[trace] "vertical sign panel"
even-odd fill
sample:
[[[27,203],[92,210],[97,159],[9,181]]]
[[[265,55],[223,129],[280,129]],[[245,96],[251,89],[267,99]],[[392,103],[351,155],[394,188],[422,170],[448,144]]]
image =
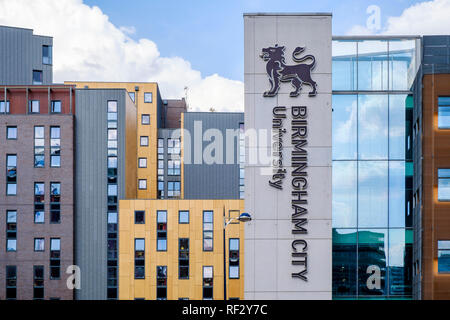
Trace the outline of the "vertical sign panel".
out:
[[[245,239],[245,299],[331,299],[332,281],[331,195],[332,185],[331,145],[332,141],[331,72],[331,14],[244,14],[245,40],[245,124],[246,134],[245,207],[254,219],[246,224]]]

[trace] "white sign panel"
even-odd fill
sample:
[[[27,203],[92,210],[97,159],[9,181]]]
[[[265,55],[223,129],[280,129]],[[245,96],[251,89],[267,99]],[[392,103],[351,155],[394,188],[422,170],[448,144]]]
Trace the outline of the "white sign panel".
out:
[[[332,38],[330,14],[245,14],[244,18],[245,36],[245,118],[246,142],[245,195],[245,210],[252,215],[253,220],[245,225],[245,299],[331,299],[332,281],[332,182],[332,167],[331,150],[332,138],[331,75],[332,63],[331,50]]]

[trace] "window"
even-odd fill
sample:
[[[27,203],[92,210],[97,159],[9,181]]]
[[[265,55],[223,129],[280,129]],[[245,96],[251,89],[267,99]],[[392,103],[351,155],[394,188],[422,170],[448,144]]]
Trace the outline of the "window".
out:
[[[10,100],[6,101],[6,109],[5,106],[5,101],[3,100],[1,101],[0,102],[0,113],[9,113],[10,111]]]
[[[187,238],[180,238],[179,241],[179,279],[189,279],[189,239]]]
[[[135,102],[135,92],[128,92],[128,93],[130,97],[134,104]]]
[[[189,224],[189,211],[179,211],[179,224]]]
[[[164,139],[160,138],[158,138],[158,154],[164,154]]]
[[[34,167],[37,168],[41,168],[45,166],[45,140],[44,127],[42,126],[37,126],[35,127],[34,128]]]
[[[145,92],[144,95],[144,103],[152,103],[152,93],[150,92]]]
[[[139,158],[139,168],[147,168],[147,158]]]
[[[6,159],[7,171],[6,184],[7,182],[6,194],[9,195],[16,195],[17,193],[17,155],[13,154],[8,154]]]
[[[42,53],[43,61],[42,63],[44,64],[51,65],[52,63],[52,46],[47,45],[43,45],[43,49]]]
[[[178,177],[181,173],[180,166],[180,160],[168,160],[168,173],[166,173],[170,176],[178,175]]]
[[[239,279],[240,275],[240,270],[239,266],[240,258],[239,251],[240,253],[239,243],[240,245],[240,239],[238,238],[230,238],[229,241],[229,279]]]
[[[45,241],[44,238],[35,238],[34,241],[34,251],[38,252],[46,250],[45,249],[44,245]]]
[[[158,198],[160,199],[164,199],[164,176],[158,176]]]
[[[13,300],[17,299],[17,267],[15,266],[6,266],[6,300]]]
[[[157,251],[166,251],[167,249],[167,211],[157,211]]]
[[[157,266],[157,289],[156,287],[157,293],[157,300],[167,300],[167,266]]]
[[[141,117],[141,124],[144,125],[149,125],[150,123],[150,115],[148,114],[142,114]]]
[[[118,274],[117,270],[118,258],[118,228],[117,230],[118,217],[117,213],[118,207],[118,190],[117,179],[118,175],[117,156],[117,119],[118,105],[116,100],[109,100],[107,103],[107,134],[108,138],[107,153],[107,182],[108,186],[107,195],[107,276],[107,299],[117,300],[118,292]]]
[[[59,100],[52,100],[51,103],[51,112],[54,113],[61,113],[62,107],[61,101]]]
[[[17,127],[15,126],[8,126],[7,129],[7,139],[13,140],[17,139]]]
[[[450,129],[450,97],[438,97],[438,128],[441,129]]]
[[[60,223],[61,219],[61,186],[59,182],[52,182],[50,185],[50,223]]]
[[[33,269],[33,299],[36,300],[43,300],[44,298],[44,266],[40,265],[38,266],[34,266]]]
[[[60,161],[61,153],[61,136],[60,127],[51,127],[50,129],[51,141],[51,153],[50,166],[53,167],[60,167],[61,165],[61,159]]]
[[[58,238],[51,238],[50,243],[50,279],[60,279],[61,260],[61,240]]]
[[[245,132],[244,123],[240,123],[239,126],[239,161],[240,171],[239,189],[240,199],[244,199],[245,197],[244,187],[245,183],[245,152]]]
[[[178,181],[169,181],[168,184],[168,198],[175,198],[180,197],[181,192],[180,191],[180,182]]]
[[[142,190],[146,190],[147,188],[147,180],[145,179],[139,179],[139,189]]]
[[[34,184],[34,222],[37,223],[44,223],[44,212],[45,206],[44,202],[45,200],[44,187],[44,183],[38,182]]]
[[[6,213],[6,248],[7,252],[13,252],[17,251],[17,211],[8,210]]]
[[[441,201],[450,201],[450,169],[438,169],[438,200]]]
[[[145,239],[140,238],[136,238],[135,241],[135,279],[144,279],[145,277]]]
[[[213,298],[213,267],[211,266],[203,266],[203,300],[212,300]]]
[[[143,146],[148,146],[149,143],[148,136],[141,136],[140,139],[140,145]]]
[[[40,111],[40,101],[38,100],[30,100],[29,103],[29,112],[32,113],[39,113]]]
[[[180,155],[180,139],[168,139],[167,144],[168,142],[168,148],[167,150],[168,154]]]
[[[203,211],[203,251],[213,251],[213,211]]]
[[[438,272],[441,273],[450,273],[450,241],[438,241]]]
[[[41,70],[33,70],[33,80],[32,84],[35,85],[42,85],[43,83],[43,74]]]
[[[135,211],[135,224],[145,224],[145,211]]]

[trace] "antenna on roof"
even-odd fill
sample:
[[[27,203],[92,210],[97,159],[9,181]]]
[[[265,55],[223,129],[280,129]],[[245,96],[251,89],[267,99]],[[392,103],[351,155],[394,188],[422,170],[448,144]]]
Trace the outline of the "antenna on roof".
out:
[[[184,88],[185,94],[186,110],[189,110],[188,97],[188,90],[189,90],[188,86],[185,86]]]

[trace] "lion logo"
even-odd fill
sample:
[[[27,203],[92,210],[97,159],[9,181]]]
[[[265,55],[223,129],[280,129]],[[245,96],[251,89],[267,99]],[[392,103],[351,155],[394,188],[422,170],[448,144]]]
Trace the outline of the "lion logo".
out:
[[[267,60],[266,69],[271,87],[269,91],[264,92],[264,97],[274,97],[277,93],[281,82],[291,82],[291,84],[295,90],[290,93],[290,97],[297,97],[300,93],[303,84],[306,84],[312,87],[312,91],[309,92],[309,96],[315,96],[317,93],[317,83],[311,79],[311,70],[315,69],[316,61],[314,55],[307,55],[303,57],[297,57],[306,49],[303,47],[297,47],[293,52],[292,57],[295,62],[300,64],[294,65],[286,65],[284,55],[285,47],[276,45],[273,47],[263,48],[260,56],[265,62]],[[312,60],[311,64],[300,63],[307,60]]]

